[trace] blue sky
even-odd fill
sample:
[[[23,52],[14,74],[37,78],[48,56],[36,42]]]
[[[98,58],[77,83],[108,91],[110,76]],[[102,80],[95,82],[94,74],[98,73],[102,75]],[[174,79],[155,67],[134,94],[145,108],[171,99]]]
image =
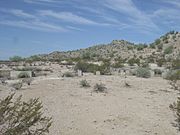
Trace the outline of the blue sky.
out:
[[[26,57],[34,54],[47,53],[54,51],[63,51],[89,47],[90,46],[98,44],[108,43],[115,39],[122,39],[137,43],[150,43],[163,34],[171,30],[180,31],[180,0],[0,0],[0,59],[7,59],[11,56],[17,55]]]

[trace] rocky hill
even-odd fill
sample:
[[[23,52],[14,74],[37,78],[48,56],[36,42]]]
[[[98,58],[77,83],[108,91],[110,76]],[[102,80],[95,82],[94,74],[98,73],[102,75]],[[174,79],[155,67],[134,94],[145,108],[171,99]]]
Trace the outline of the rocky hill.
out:
[[[48,60],[54,60],[75,59],[79,59],[79,58],[92,60],[96,61],[100,59],[109,59],[114,60],[118,58],[122,58],[123,59],[128,60],[132,58],[138,58],[142,60],[151,62],[152,61],[157,61],[157,59],[163,59],[168,60],[175,59],[179,57],[180,57],[180,32],[171,31],[161,37],[150,44],[136,44],[123,40],[113,40],[111,43],[107,44],[103,44],[94,46],[84,49],[77,50],[64,52],[59,52],[57,51],[49,54],[39,55],[37,56],[41,59]]]

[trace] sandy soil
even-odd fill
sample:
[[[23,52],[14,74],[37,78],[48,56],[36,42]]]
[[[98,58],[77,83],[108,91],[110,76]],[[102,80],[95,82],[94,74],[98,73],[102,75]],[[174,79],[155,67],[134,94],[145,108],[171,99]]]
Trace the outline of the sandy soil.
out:
[[[167,81],[160,78],[143,79],[134,77],[128,77],[127,79],[129,84],[131,84],[131,88],[124,87],[124,78],[117,76],[96,76],[92,75],[90,76],[67,78],[49,78],[35,80],[31,86],[23,88],[22,90],[16,91],[17,95],[22,94],[25,100],[35,97],[39,97],[43,103],[46,114],[53,117],[53,124],[50,130],[50,135],[176,135],[180,134],[175,127],[171,126],[175,119],[172,112],[169,108],[169,104],[175,101],[178,95],[177,92],[170,88],[170,86]],[[106,84],[108,94],[92,92],[95,84],[101,82]],[[89,88],[80,88],[79,81],[85,79],[93,86]],[[7,89],[0,92],[0,98],[4,97],[10,91]]]

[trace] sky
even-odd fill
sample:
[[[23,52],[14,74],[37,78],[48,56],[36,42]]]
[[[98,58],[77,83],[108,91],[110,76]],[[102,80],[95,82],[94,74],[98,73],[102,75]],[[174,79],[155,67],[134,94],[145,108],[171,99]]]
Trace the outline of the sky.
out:
[[[49,53],[55,51],[64,51],[85,48],[93,45],[109,43],[113,40],[121,40],[121,39],[136,43],[150,43],[162,35],[171,30],[180,31],[180,0],[0,0],[0,59],[5,60],[12,56],[19,55],[17,56],[27,57],[31,55]]]

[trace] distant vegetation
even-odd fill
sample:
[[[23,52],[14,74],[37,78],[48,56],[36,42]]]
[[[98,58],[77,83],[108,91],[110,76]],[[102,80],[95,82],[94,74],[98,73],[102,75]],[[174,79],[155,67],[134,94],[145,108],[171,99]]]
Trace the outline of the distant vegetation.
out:
[[[146,78],[150,78],[151,76],[151,74],[148,68],[139,67],[136,71],[136,76],[139,77]]]
[[[12,56],[14,57],[10,57],[9,60],[13,62],[18,62],[26,60],[25,59],[19,56]]]

